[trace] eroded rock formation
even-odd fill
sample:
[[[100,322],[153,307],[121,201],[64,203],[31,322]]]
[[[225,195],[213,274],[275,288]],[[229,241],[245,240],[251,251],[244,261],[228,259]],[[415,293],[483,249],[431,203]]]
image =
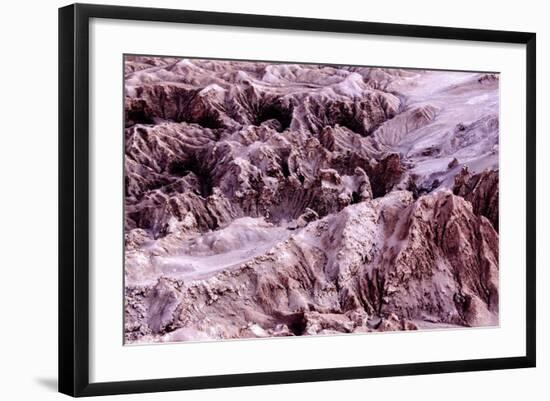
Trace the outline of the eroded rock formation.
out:
[[[498,324],[498,76],[466,73],[197,60],[130,56],[125,61],[125,283],[125,337],[128,342],[148,342],[343,333]]]
[[[476,214],[484,216],[491,222],[494,228],[498,231],[499,223],[499,181],[498,170],[486,170],[480,173],[472,174],[469,172],[467,167],[463,167],[459,174],[455,178],[455,182],[453,192],[457,195],[461,196],[472,203],[473,209]]]

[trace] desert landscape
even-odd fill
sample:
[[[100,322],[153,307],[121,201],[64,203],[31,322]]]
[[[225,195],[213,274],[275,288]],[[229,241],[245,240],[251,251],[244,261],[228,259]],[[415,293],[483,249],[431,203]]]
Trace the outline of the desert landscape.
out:
[[[493,326],[499,323],[499,74],[490,73],[193,59],[172,57],[124,56],[125,181],[124,214],[125,344],[254,338]]]

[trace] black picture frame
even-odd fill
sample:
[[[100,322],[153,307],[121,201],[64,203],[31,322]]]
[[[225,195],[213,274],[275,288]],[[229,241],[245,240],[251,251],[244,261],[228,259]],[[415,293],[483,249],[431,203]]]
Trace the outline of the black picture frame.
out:
[[[535,176],[536,112],[536,33],[453,28],[274,16],[97,5],[75,4],[59,8],[59,391],[72,396],[87,396],[227,387],[395,376],[534,367],[536,363],[536,271],[535,249],[536,237]],[[151,21],[328,32],[509,43],[526,45],[526,149],[527,153],[526,178],[526,318],[526,352],[524,356],[514,357],[436,362],[289,371],[112,382],[90,383],[89,376],[89,221],[89,106],[89,80],[88,76],[89,48],[89,22],[91,18]]]

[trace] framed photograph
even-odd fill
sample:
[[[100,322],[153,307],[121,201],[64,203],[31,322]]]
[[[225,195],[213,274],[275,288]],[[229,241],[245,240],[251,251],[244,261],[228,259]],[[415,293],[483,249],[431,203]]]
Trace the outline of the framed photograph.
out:
[[[531,367],[535,366],[535,33],[530,33],[194,11],[76,4],[59,9],[59,391],[74,396],[84,396]]]

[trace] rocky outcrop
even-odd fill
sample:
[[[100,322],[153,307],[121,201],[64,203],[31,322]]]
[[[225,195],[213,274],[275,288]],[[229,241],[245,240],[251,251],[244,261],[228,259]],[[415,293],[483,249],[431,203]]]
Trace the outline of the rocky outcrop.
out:
[[[125,63],[125,340],[133,343],[408,330],[439,327],[494,325],[498,322],[498,172],[493,166],[498,157],[498,116],[494,109],[493,92],[498,94],[498,75],[492,75],[313,65],[293,65],[128,56]],[[486,171],[468,170],[465,165],[489,167]]]
[[[456,175],[453,191],[456,195],[461,196],[472,204],[474,212],[478,215],[485,216],[492,224],[494,228],[498,231],[499,225],[499,170],[486,170],[477,174],[471,174],[466,166]]]

